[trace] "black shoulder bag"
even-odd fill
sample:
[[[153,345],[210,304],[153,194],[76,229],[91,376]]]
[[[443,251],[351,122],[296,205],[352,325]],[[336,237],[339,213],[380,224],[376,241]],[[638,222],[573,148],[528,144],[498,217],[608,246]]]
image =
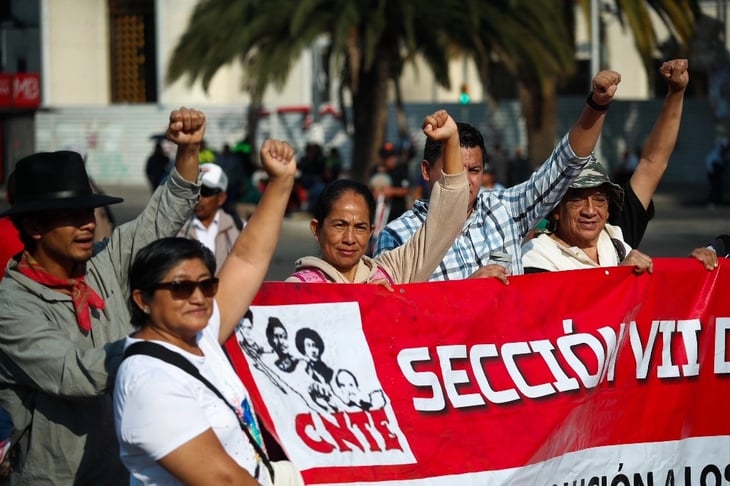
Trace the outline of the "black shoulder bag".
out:
[[[274,469],[268,457],[262,448],[251,434],[248,428],[234,408],[214,385],[207,380],[191,362],[181,355],[161,345],[148,341],[140,341],[132,344],[125,350],[123,359],[133,355],[144,355],[151,356],[166,362],[183,370],[200,381],[210,389],[215,395],[219,397],[234,414],[239,422],[240,427],[244,432],[255,451],[261,458],[270,475],[271,480],[273,485],[274,479]]]

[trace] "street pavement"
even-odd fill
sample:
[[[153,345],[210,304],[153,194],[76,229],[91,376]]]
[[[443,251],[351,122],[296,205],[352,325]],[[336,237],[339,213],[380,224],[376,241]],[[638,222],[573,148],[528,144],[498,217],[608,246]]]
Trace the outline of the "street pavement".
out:
[[[662,185],[654,197],[655,217],[649,224],[647,231],[639,249],[650,256],[659,257],[685,257],[695,248],[703,245],[718,235],[725,233],[730,234],[730,203],[720,206],[713,210],[707,208],[705,203],[706,187],[702,185],[692,186],[668,186]],[[292,273],[295,260],[301,256],[318,254],[318,249],[309,229],[310,214],[304,213],[295,213],[285,219],[277,248],[267,276],[267,280],[283,280]],[[111,207],[118,223],[130,220],[137,215],[149,197],[149,191],[146,187],[110,186],[104,188],[107,193],[125,198],[125,202]]]
[[[707,187],[701,185],[693,186],[669,186],[661,185],[655,197],[655,217],[649,224],[647,231],[639,249],[650,256],[659,257],[685,257],[695,248],[703,245],[718,235],[725,233],[730,234],[730,204],[726,203],[714,209],[707,208],[705,201]],[[293,272],[295,260],[301,256],[318,254],[318,249],[309,229],[310,214],[296,213],[285,219],[278,245],[267,276],[267,280],[283,280]],[[123,197],[125,202],[111,207],[117,224],[128,221],[137,216],[146,203],[150,195],[149,189],[144,186],[104,186],[104,191],[111,195]],[[0,207],[4,207],[4,197]]]

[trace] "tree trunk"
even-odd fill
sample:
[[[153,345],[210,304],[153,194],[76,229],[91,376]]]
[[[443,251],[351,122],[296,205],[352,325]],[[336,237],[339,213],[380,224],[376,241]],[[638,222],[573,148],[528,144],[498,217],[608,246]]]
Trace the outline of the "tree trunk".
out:
[[[389,68],[387,60],[382,58],[374,61],[371,70],[361,70],[357,91],[353,93],[352,105],[354,129],[352,163],[350,174],[351,178],[362,182],[366,182],[373,167],[377,164],[379,148],[384,140],[385,127],[387,120],[387,92]]]
[[[555,147],[557,139],[556,104],[556,79],[543,81],[542,87],[536,80],[529,80],[518,83],[518,91],[522,106],[522,113],[525,120],[528,144],[528,156],[531,169],[537,169],[547,159]]]
[[[400,78],[392,78],[395,92],[395,111],[398,131],[400,140],[409,140],[410,134],[402,94],[400,83]]]
[[[259,165],[257,146],[257,134],[259,115],[262,109],[262,97],[251,90],[250,95],[251,95],[251,99],[246,116],[247,135],[251,149],[251,159],[255,164]]]

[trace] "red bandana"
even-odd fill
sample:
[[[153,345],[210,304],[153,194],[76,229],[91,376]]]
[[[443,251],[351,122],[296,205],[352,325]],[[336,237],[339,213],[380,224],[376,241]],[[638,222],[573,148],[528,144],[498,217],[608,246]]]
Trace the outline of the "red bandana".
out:
[[[36,282],[46,286],[52,289],[61,289],[70,291],[74,308],[77,318],[77,323],[82,330],[87,332],[91,330],[91,323],[90,306],[99,309],[104,309],[105,304],[102,298],[91,288],[87,284],[84,277],[82,277],[65,280],[52,275],[42,268],[42,266],[26,252],[24,252],[17,268],[19,272]]]

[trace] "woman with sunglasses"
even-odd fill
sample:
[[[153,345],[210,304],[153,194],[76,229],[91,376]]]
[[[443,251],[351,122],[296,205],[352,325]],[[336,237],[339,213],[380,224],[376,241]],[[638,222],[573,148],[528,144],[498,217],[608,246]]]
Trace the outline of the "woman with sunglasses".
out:
[[[261,159],[270,181],[257,209],[236,241],[217,278],[215,260],[211,252],[197,241],[183,238],[167,238],[156,241],[139,251],[130,271],[130,302],[133,323],[139,330],[127,338],[127,355],[117,372],[114,396],[115,422],[122,460],[131,473],[131,484],[303,484],[301,477],[288,462],[269,462],[263,449],[260,430],[247,392],[229,363],[221,347],[246,311],[265,276],[275,248],[295,175],[294,149],[284,142],[267,140],[261,148]],[[209,383],[158,357],[128,352],[144,342],[158,345],[182,358]]]
[[[285,281],[296,282],[368,283],[387,285],[426,281],[439,263],[466,221],[469,189],[462,159],[457,125],[444,109],[425,117],[422,130],[430,138],[441,142],[444,156],[443,175],[434,187],[426,222],[407,243],[391,251],[386,252],[373,259],[365,255],[374,230],[375,200],[368,187],[357,181],[341,179],[327,185],[318,198],[310,225],[311,231],[321,250],[321,257],[307,256],[296,261],[296,271]]]

